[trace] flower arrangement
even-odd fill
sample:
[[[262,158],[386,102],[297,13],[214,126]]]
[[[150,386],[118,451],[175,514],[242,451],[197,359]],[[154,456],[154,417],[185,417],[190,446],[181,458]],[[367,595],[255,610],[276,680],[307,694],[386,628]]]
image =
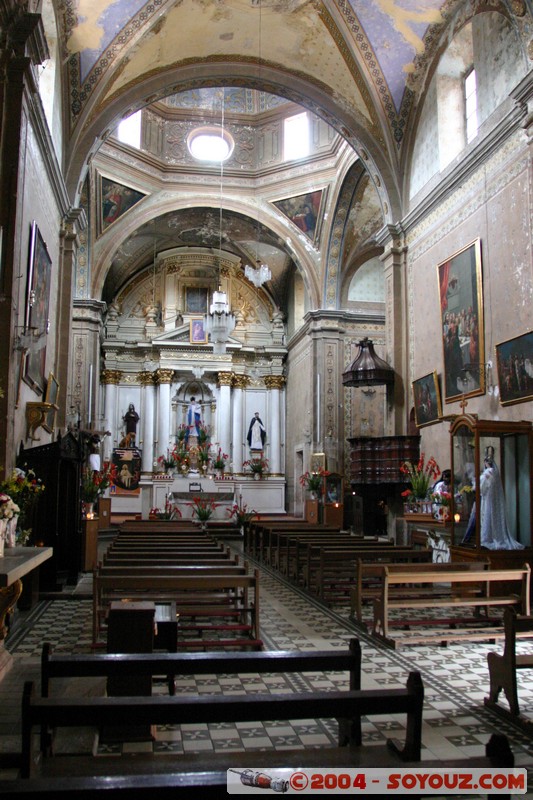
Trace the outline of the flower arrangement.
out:
[[[193,498],[192,503],[187,503],[188,506],[192,508],[192,516],[202,522],[206,522],[212,515],[214,511],[218,506],[214,501],[197,496]]]
[[[259,519],[259,514],[254,510],[249,510],[247,504],[242,502],[242,495],[239,495],[239,502],[234,504],[231,509],[228,509],[229,517],[230,519],[234,519],[236,525],[240,527],[249,523],[254,518]]]
[[[168,496],[165,501],[165,506],[163,509],[157,508],[151,508],[149,512],[149,518],[153,519],[156,518],[162,520],[171,520],[182,516],[178,507],[172,503]]]
[[[247,460],[243,462],[243,467],[249,468],[252,473],[261,476],[264,472],[268,471],[269,463],[267,459],[261,456],[260,458],[253,459]]]
[[[12,499],[9,495],[0,492],[0,519],[5,519],[9,520],[18,515],[20,511],[19,507]]]
[[[200,424],[198,430],[197,437],[197,441],[200,446],[204,446],[209,442],[210,436],[210,430],[205,424]]]
[[[180,469],[184,470],[189,467],[189,456],[187,450],[183,448],[175,448],[173,452],[173,457],[175,461],[175,466]]]
[[[226,466],[228,458],[229,458],[228,454],[223,453],[221,447],[219,447],[216,455],[213,461],[213,465],[214,469],[220,470],[224,470]]]
[[[188,425],[184,424],[181,424],[178,428],[177,433],[176,431],[176,436],[178,444],[182,444],[187,437],[187,434],[189,430]]]
[[[91,503],[95,502],[114,481],[116,470],[115,466],[108,462],[104,462],[104,468],[100,471],[93,471],[90,467],[86,467],[83,472],[82,481],[82,501]]]
[[[171,452],[167,450],[166,456],[162,455],[158,457],[157,461],[160,466],[164,467],[165,470],[174,469],[177,465],[175,457],[175,452],[173,451]]]
[[[331,474],[326,470],[321,468],[318,471],[312,472],[307,471],[299,477],[299,481],[301,486],[311,492],[320,492],[323,488],[323,478]]]
[[[202,447],[198,447],[198,460],[201,465],[206,465],[209,460],[209,445]]]
[[[433,457],[429,458],[426,464],[425,459],[425,454],[421,453],[418,464],[414,465],[409,461],[404,462],[400,468],[400,472],[407,477],[411,484],[411,489],[408,489],[401,493],[402,497],[418,499],[426,499],[428,495],[429,486],[437,479],[440,474],[439,466]]]
[[[19,514],[18,527],[21,532],[20,540],[22,542],[28,539],[31,534],[31,520],[33,507],[37,499],[45,490],[45,486],[32,469],[24,469],[15,468],[8,479],[0,483],[0,492],[10,497],[13,502],[19,509]]]
[[[447,507],[451,506],[451,501],[452,495],[448,492],[442,492],[436,493],[431,494],[431,499],[433,503]]]

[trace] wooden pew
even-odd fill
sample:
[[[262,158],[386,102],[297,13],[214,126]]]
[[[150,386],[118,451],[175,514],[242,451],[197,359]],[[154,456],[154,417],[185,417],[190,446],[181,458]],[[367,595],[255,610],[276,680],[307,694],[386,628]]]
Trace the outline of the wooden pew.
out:
[[[301,567],[303,560],[308,561],[307,553],[309,548],[314,545],[319,547],[355,549],[362,551],[374,547],[390,547],[391,543],[385,540],[381,541],[368,539],[368,540],[359,539],[346,532],[324,534],[313,532],[300,532],[296,533],[287,533],[279,534],[275,559],[279,570],[284,574],[298,581],[303,571]]]
[[[257,532],[250,555],[267,565],[273,565],[272,560],[272,553],[277,541],[277,535],[281,532],[309,532],[316,531],[324,533],[338,533],[340,528],[311,523],[304,521],[298,522],[281,522],[273,524],[258,525],[254,528]]]
[[[164,772],[148,773],[145,759],[137,765],[137,756],[129,760],[128,774],[120,773],[120,761],[111,756],[109,772],[114,768],[119,770],[117,774],[64,777],[37,777],[2,781],[2,797],[10,800],[21,795],[47,800],[67,799],[92,800],[101,796],[100,792],[104,790],[107,797],[129,800],[132,796],[140,800],[153,800],[154,794],[162,800],[173,800],[177,797],[187,800],[197,791],[201,791],[202,797],[218,799],[227,792],[227,771],[229,764],[227,754],[210,754],[208,767],[203,754],[195,757],[189,756],[190,771],[180,770],[166,764]],[[488,770],[495,768],[513,768],[514,758],[506,736],[502,734],[492,734],[485,748],[485,756],[441,762],[432,760],[423,762],[424,769],[441,769],[466,771],[476,768]],[[316,750],[288,751],[284,766],[296,768],[316,768]],[[261,755],[261,771],[275,775],[280,763],[280,751],[263,751]],[[320,762],[326,767],[340,767],[340,759],[335,761],[332,755],[343,751],[339,749],[323,749]],[[243,770],[257,768],[257,751],[237,755]],[[382,766],[383,759],[378,760],[380,753],[376,753],[374,762],[359,758],[359,764],[344,763],[343,767],[358,766],[372,768]],[[421,765],[411,762],[402,762],[402,768],[407,769]],[[511,795],[502,795],[502,800],[508,800]],[[352,748],[344,748],[350,756]],[[380,752],[382,748],[372,748]]]
[[[485,705],[503,717],[509,719],[525,728],[530,735],[533,731],[533,719],[525,719],[520,713],[518,697],[517,674],[518,670],[533,668],[533,653],[521,654],[516,654],[516,638],[522,636],[533,637],[533,617],[528,615],[519,615],[513,608],[506,608],[504,614],[504,653],[489,652],[487,658],[490,681],[490,688],[489,697],[484,699]],[[502,689],[509,705],[509,710],[498,703],[498,697]]]
[[[484,621],[490,623],[488,612],[489,607],[517,606],[528,616],[530,607],[530,567],[526,564],[522,569],[474,569],[454,564],[437,564],[427,565],[387,565],[378,567],[382,572],[380,593],[374,601],[374,618],[372,634],[393,647],[397,647],[400,642],[389,636],[389,612],[393,610],[438,608],[449,607],[456,609],[460,607],[473,609],[478,617],[467,619],[454,617],[445,621],[447,625]],[[501,627],[438,629],[439,619],[433,619],[434,628],[422,634],[409,636],[402,643],[420,643],[450,641],[466,639],[471,641],[493,639],[504,635]],[[517,586],[517,592],[503,596],[490,595],[491,584],[513,581]],[[404,626],[419,624],[421,620],[404,615],[401,622]],[[404,586],[409,589],[391,593],[391,589]],[[463,593],[459,592],[458,584],[463,584]],[[418,586],[418,590],[413,592],[412,585]]]
[[[404,744],[388,739],[387,763],[397,765],[403,761],[420,761],[423,696],[423,686],[419,672],[411,672],[406,687],[401,689],[350,689],[327,692],[233,695],[197,695],[125,697],[35,698],[33,683],[25,684],[22,705],[22,758],[21,777],[28,778],[35,773],[34,728],[53,729],[60,727],[104,726],[115,723],[117,719],[134,720],[136,725],[171,724],[206,724],[218,722],[240,722],[273,719],[285,720],[296,719],[337,718],[339,725],[338,748],[324,748],[321,755],[332,762],[356,765],[366,757],[375,763],[377,749],[373,747],[371,755],[361,747],[361,716],[406,714],[406,738]],[[109,757],[99,760],[89,755],[86,759],[69,757],[66,765],[61,757],[41,759],[41,772],[64,775],[66,771],[92,775],[100,770],[109,775],[112,771],[112,763]],[[131,773],[142,758],[128,759],[127,772]],[[181,769],[188,770],[186,754],[178,756]],[[230,753],[226,763],[228,767],[235,764],[236,753]],[[290,751],[283,751],[283,765],[290,763]],[[304,751],[299,750],[292,758],[302,759]],[[316,749],[307,756],[316,763]],[[123,757],[116,768],[125,770]],[[159,758],[159,764],[164,770],[168,767]]]
[[[356,569],[358,560],[381,562],[392,562],[397,559],[408,562],[412,560],[431,561],[431,552],[428,548],[424,551],[414,550],[407,546],[373,542],[359,543],[355,540],[349,547],[334,546],[311,543],[303,544],[300,548],[304,553],[296,558],[304,563],[299,568],[304,586],[326,601],[336,599],[348,598],[350,588],[357,579]]]
[[[355,569],[355,581],[350,590],[350,617],[363,625],[362,608],[365,601],[374,600],[380,595],[383,572],[382,567],[386,564],[389,568],[389,572],[396,570],[402,570],[408,565],[409,572],[411,577],[418,571],[426,572],[435,569],[441,572],[447,569],[471,570],[476,569],[489,569],[489,562],[470,562],[438,564],[434,566],[431,561],[432,549],[415,548],[389,553],[385,551],[377,554],[378,558],[368,558],[365,552],[365,557],[358,558]],[[404,587],[389,588],[390,597],[395,594],[405,595],[408,590]],[[420,596],[425,590],[417,590],[413,588],[411,583],[409,591],[411,596]]]
[[[102,630],[112,600],[129,599],[174,602],[180,617],[180,630],[186,630],[198,635],[194,639],[178,637],[178,646],[182,648],[193,647],[198,649],[208,647],[250,647],[261,650],[263,644],[259,636],[259,575],[257,571],[252,575],[234,575],[230,574],[210,575],[180,575],[164,574],[155,570],[149,574],[133,575],[128,573],[107,575],[96,569],[93,576],[93,646],[98,646],[101,640]],[[203,638],[212,630],[218,637],[214,639]]]

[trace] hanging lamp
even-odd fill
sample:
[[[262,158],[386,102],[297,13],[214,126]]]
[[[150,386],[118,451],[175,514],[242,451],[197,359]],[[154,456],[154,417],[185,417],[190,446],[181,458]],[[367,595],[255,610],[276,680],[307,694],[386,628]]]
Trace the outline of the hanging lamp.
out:
[[[213,353],[218,354],[226,353],[226,346],[231,333],[234,329],[236,322],[234,314],[232,314],[226,293],[222,290],[221,279],[222,231],[223,219],[223,160],[220,160],[220,187],[219,210],[219,251],[217,257],[217,290],[213,292],[212,300],[209,311],[204,317],[205,329],[213,346]],[[224,129],[225,91],[222,87],[221,124],[221,137],[224,138]]]
[[[394,370],[383,360],[378,357],[375,352],[373,343],[367,336],[358,343],[359,350],[355,359],[347,370],[343,374],[343,385],[353,387],[382,385],[391,386],[394,384],[395,376]]]

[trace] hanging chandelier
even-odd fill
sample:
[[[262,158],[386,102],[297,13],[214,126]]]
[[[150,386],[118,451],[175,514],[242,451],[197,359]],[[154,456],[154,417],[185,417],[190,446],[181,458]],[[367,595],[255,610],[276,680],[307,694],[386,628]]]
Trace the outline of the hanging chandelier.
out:
[[[249,265],[245,265],[245,277],[258,288],[264,283],[271,279],[271,271],[268,265],[261,263],[260,259],[257,259],[255,268]]]
[[[226,346],[231,334],[235,327],[236,322],[235,317],[231,312],[227,296],[221,285],[221,264],[222,242],[223,210],[223,159],[220,163],[220,188],[219,211],[219,252],[217,258],[217,290],[213,292],[212,300],[209,311],[205,316],[205,329],[213,346],[213,354],[222,354],[226,352]],[[221,138],[224,138],[224,129],[225,91],[222,87],[221,120]]]

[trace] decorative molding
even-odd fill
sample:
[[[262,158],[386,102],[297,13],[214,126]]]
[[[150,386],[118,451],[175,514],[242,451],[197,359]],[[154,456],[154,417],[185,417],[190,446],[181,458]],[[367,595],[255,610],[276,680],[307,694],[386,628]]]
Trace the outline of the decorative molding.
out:
[[[276,389],[281,390],[285,387],[286,383],[286,378],[283,376],[268,375],[264,377],[264,383],[268,389]]]
[[[156,374],[149,371],[145,371],[138,373],[138,378],[140,385],[145,386],[154,385],[156,381]]]
[[[160,368],[155,371],[155,382],[160,385],[163,384],[171,384],[173,380],[174,376],[174,369],[168,369]]]
[[[232,383],[234,388],[239,389],[246,389],[249,383],[248,375],[233,375]]]
[[[219,372],[217,378],[219,386],[232,386],[233,378],[233,373],[229,372]]]
[[[118,385],[120,382],[123,373],[119,370],[107,369],[103,369],[100,374],[100,383],[104,385]]]

